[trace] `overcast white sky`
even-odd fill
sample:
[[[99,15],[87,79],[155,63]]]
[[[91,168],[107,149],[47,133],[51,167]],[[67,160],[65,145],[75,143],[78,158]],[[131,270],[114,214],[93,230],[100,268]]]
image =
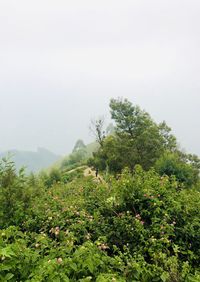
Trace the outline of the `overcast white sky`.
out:
[[[111,97],[121,96],[126,97],[148,111],[157,122],[165,120],[173,129],[183,148],[194,153],[200,154],[200,10],[200,0],[169,0],[165,1],[159,0],[64,0],[0,0],[0,150],[13,149],[35,150],[39,145],[60,154],[64,154],[70,151],[78,138],[82,138],[87,143],[92,139],[88,129],[91,118],[104,114],[109,121],[109,101]]]

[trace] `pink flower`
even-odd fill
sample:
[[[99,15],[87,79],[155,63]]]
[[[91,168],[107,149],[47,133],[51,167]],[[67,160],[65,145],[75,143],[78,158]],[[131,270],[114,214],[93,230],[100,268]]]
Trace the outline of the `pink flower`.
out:
[[[136,217],[138,219],[142,218],[141,217],[140,214],[136,214],[135,218]]]
[[[57,263],[60,264],[63,262],[62,258],[57,258]]]

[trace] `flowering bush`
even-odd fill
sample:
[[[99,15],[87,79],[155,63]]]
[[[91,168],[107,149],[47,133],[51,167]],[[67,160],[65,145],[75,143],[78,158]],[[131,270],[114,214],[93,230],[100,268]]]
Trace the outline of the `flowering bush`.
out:
[[[0,281],[36,281],[103,281],[160,281],[169,282],[173,281],[200,282],[200,276],[199,262],[200,258],[200,209],[199,205],[200,195],[198,188],[185,189],[172,177],[161,177],[153,170],[145,172],[138,165],[132,174],[127,169],[116,179],[108,175],[106,182],[101,183],[93,181],[92,177],[78,177],[67,183],[63,182],[56,182],[45,186],[40,177],[27,177],[22,172],[17,174],[12,164],[1,166],[0,175],[0,189],[1,209],[0,252]]]

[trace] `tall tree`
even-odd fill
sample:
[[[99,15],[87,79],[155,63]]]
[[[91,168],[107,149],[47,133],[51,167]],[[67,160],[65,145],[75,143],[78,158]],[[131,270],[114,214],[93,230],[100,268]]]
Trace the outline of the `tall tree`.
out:
[[[85,149],[86,146],[85,145],[83,141],[84,140],[79,139],[79,141],[78,139],[73,149],[73,152],[76,152],[82,149]]]
[[[155,164],[156,160],[162,155],[165,150],[169,150],[170,151],[176,147],[176,140],[170,132],[170,128],[164,122],[159,125],[155,123],[147,112],[141,110],[139,106],[134,106],[131,102],[126,99],[119,98],[117,99],[111,99],[110,106],[111,117],[115,123],[115,130],[113,136],[104,137],[101,143],[101,148],[95,155],[96,161],[101,164],[102,167],[109,167],[110,171],[118,172],[126,166],[133,169],[136,164],[140,164],[144,169],[148,169]]]

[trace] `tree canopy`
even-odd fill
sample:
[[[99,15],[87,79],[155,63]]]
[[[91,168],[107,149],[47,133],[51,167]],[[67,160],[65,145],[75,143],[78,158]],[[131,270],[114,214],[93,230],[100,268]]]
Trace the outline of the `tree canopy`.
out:
[[[100,166],[100,169],[108,168],[110,171],[119,172],[126,166],[133,169],[136,164],[140,164],[144,169],[148,169],[155,164],[156,160],[163,154],[165,150],[172,151],[177,148],[176,139],[171,133],[171,129],[163,121],[161,124],[157,124],[145,110],[141,110],[139,106],[134,106],[131,102],[126,99],[119,98],[117,99],[111,99],[110,104],[110,109],[111,117],[115,124],[114,134],[106,136],[103,142],[101,142],[101,147],[98,152],[94,155],[93,162],[96,166]]]

